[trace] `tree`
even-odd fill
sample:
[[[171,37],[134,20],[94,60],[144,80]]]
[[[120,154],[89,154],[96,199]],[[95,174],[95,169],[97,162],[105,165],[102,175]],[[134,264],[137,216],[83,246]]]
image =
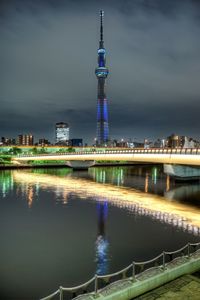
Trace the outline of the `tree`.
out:
[[[47,149],[43,147],[42,148],[37,150],[38,152],[38,154],[44,154],[48,153]]]
[[[68,150],[68,152],[75,152],[75,149],[71,147],[69,147]]]
[[[35,148],[31,149],[32,154],[38,154],[38,150],[37,147],[33,147]]]
[[[21,149],[17,147],[11,147],[8,152],[9,154],[13,155],[17,155],[22,153],[22,149]]]

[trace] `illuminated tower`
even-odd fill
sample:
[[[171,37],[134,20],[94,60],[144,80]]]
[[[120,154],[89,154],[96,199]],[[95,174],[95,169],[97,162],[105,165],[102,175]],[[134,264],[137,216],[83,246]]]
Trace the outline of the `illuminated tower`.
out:
[[[97,110],[97,143],[99,146],[103,146],[107,145],[109,138],[108,117],[108,109],[106,96],[105,91],[105,81],[109,72],[107,67],[105,66],[106,62],[106,58],[103,37],[103,19],[104,13],[101,9],[100,14],[100,37],[98,53],[98,66],[95,70],[95,73],[97,77],[98,81],[98,89]]]

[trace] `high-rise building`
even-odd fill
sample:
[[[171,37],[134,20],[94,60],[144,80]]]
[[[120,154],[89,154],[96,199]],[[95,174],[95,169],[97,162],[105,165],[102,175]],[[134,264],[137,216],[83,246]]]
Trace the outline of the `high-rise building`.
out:
[[[185,138],[184,136],[180,136],[175,134],[173,134],[167,138],[167,146],[170,148],[182,148],[184,144]]]
[[[61,123],[56,123],[55,129],[56,133],[56,144],[64,145],[68,145],[69,141],[69,127],[68,123],[60,122]]]
[[[75,147],[82,147],[83,145],[83,139],[79,138],[72,138],[74,139],[70,139],[70,146]]]
[[[2,137],[1,140],[1,145],[15,145],[16,144],[16,140],[12,138],[10,138]]]
[[[19,145],[28,146],[32,146],[34,143],[34,138],[32,134],[27,135],[21,134],[22,135],[18,135],[18,139],[17,144]]]
[[[43,138],[41,139],[39,139],[38,146],[42,146],[43,147],[51,145],[50,144],[50,143],[47,139]]]
[[[107,77],[109,72],[107,67],[106,66],[106,51],[104,47],[103,32],[103,19],[104,13],[101,9],[100,14],[100,37],[98,53],[98,66],[95,70],[95,73],[98,80],[98,89],[97,110],[97,145],[102,146],[108,145],[109,137],[108,114],[108,109],[107,100],[105,92],[105,81]]]

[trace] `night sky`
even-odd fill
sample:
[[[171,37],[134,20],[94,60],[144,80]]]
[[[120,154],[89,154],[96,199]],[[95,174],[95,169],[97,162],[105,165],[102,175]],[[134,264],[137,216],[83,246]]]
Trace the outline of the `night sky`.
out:
[[[70,126],[70,138],[83,138],[85,142],[92,143],[96,135],[96,115],[97,81],[94,71],[97,64],[97,52],[99,36],[99,10],[103,8],[105,12],[104,25],[104,33],[105,47],[107,51],[107,65],[110,71],[107,81],[106,91],[109,104],[110,138],[133,138],[139,140],[165,137],[173,133],[199,138],[200,120],[199,114],[200,104],[200,1],[184,0],[111,0],[107,1],[83,0],[45,0],[41,1],[33,0],[3,0],[0,5],[0,136],[15,137],[21,133],[31,133],[37,138],[47,138],[54,142],[54,126],[56,122],[68,122]]]

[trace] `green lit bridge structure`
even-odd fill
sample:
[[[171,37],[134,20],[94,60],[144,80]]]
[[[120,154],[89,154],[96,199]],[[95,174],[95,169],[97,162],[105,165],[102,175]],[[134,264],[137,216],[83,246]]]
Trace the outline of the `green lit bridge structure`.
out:
[[[170,164],[174,164],[196,166],[200,166],[200,148],[183,148],[169,149],[165,148],[161,149],[160,148],[144,149],[108,149],[108,151],[106,148],[101,150],[84,151],[84,149],[80,151],[74,152],[69,153],[69,152],[37,154],[24,154],[13,157],[12,160],[14,162],[22,162],[40,160],[50,160],[81,161],[124,161],[144,163],[153,163]]]

